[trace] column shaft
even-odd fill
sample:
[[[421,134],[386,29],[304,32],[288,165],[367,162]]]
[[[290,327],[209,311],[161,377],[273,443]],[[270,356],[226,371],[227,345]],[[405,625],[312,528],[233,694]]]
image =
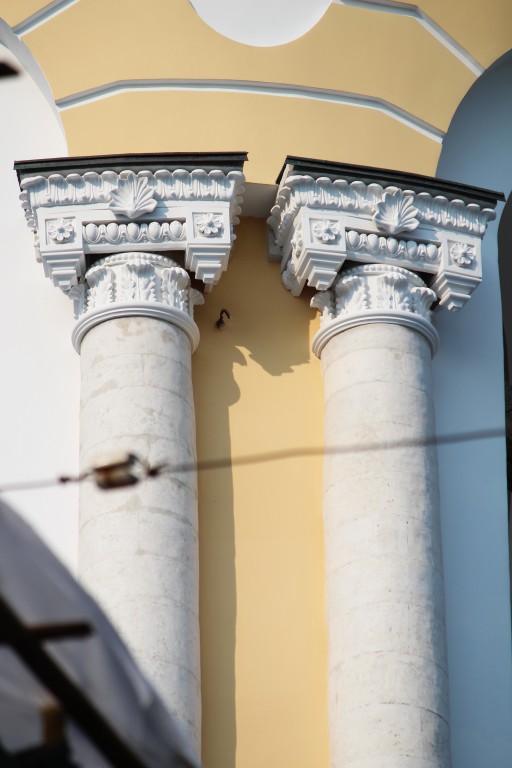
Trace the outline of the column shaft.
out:
[[[332,336],[323,349],[321,357],[325,386],[325,420],[327,456],[325,462],[325,525],[329,647],[330,727],[334,768],[449,768],[448,690],[436,448],[429,442],[435,433],[431,381],[431,349],[425,336],[400,324],[374,323],[359,325]]]
[[[149,677],[198,747],[200,736],[200,690],[198,600],[198,564],[196,472],[169,472],[144,481],[134,488],[104,492],[87,483],[81,485],[79,567],[81,577],[106,609]],[[121,450],[134,452],[154,465],[164,462],[173,465],[196,462],[195,423],[191,376],[191,345],[186,332],[170,323],[149,317],[122,317],[99,323],[86,334],[81,345],[82,388],[81,405],[81,467],[90,467],[98,456]]]

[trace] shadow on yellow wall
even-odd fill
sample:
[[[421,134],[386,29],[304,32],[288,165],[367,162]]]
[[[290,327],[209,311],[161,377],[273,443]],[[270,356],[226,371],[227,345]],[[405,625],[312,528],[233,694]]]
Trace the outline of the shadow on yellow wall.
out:
[[[325,710],[326,688],[321,673],[325,665],[321,499],[321,461],[307,463],[297,461],[201,471],[199,477],[203,723],[203,759],[210,768],[283,764],[283,758],[297,766],[322,765],[321,754],[327,754],[326,721],[317,714]],[[199,461],[322,444],[322,399],[319,363],[310,354],[310,326],[317,323],[306,299],[295,300],[281,285],[279,266],[268,262],[266,255],[266,225],[262,220],[245,219],[237,229],[236,247],[229,268],[196,315],[202,338],[193,360]],[[227,308],[232,315],[221,332],[215,327],[221,308]],[[302,727],[315,719],[314,727]]]

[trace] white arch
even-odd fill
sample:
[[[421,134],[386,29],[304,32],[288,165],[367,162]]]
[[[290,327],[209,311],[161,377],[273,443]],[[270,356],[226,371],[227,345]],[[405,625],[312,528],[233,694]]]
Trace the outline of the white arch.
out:
[[[64,131],[51,89],[46,78],[33,55],[28,48],[6,22],[0,18],[0,45],[9,51],[9,56],[14,58],[18,65],[22,67],[33,81],[42,95],[43,95],[59,123],[63,136]]]
[[[249,45],[265,47],[279,45],[290,42],[303,35],[316,25],[323,16],[331,3],[331,0],[257,0],[190,0],[191,4],[198,14],[208,25],[221,34],[235,41]]]

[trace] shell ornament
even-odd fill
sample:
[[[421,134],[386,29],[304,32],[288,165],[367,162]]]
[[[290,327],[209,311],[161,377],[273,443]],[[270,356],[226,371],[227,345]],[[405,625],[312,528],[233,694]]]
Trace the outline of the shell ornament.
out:
[[[377,204],[374,216],[374,221],[379,229],[389,234],[397,234],[402,232],[415,230],[419,226],[419,222],[417,218],[418,210],[413,206],[413,195],[405,195],[401,189],[394,189],[385,193],[382,201]]]
[[[157,205],[157,201],[153,199],[154,190],[149,187],[147,178],[143,177],[138,179],[134,172],[129,172],[125,178],[119,179],[117,187],[110,192],[110,198],[109,207],[115,213],[131,219],[135,219],[154,210]]]

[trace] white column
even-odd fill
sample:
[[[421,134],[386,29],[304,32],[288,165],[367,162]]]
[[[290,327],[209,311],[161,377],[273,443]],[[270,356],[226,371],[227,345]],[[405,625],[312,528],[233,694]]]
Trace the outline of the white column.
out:
[[[430,360],[438,340],[430,316],[431,303],[452,312],[461,310],[482,281],[481,242],[500,194],[459,184],[388,170],[289,157],[283,168],[275,204],[268,222],[276,237],[269,258],[280,261],[283,284],[297,297],[306,285],[319,291],[311,303],[323,313],[312,349],[321,359],[325,385],[325,420],[326,440],[325,485],[326,570],[328,605],[330,724],[333,768],[448,768],[450,762],[448,695],[438,482]]]
[[[167,154],[61,158],[16,163],[22,203],[46,276],[75,301],[76,326],[72,340],[82,359],[81,464],[83,470],[122,451],[135,453],[148,464],[188,465],[193,471],[172,470],[127,490],[103,491],[84,485],[81,492],[79,569],[83,579],[103,604],[170,709],[176,713],[199,751],[201,723],[200,714],[197,525],[195,423],[191,379],[191,354],[200,338],[193,316],[193,305],[203,301],[202,294],[190,288],[189,272],[210,291],[227,268],[243,193],[245,153]],[[175,254],[185,269],[161,254]]]
[[[431,323],[429,307],[436,296],[417,275],[399,267],[366,264],[343,272],[332,290],[317,295],[312,303],[322,311],[322,324],[312,346],[321,359],[325,389],[325,481],[324,498],[329,659],[330,727],[333,768],[447,768],[450,764],[448,678],[446,651],[437,464],[430,359],[438,337]]]
[[[125,490],[100,491],[90,482],[81,485],[79,552],[79,574],[87,586],[105,608],[147,674],[199,750],[201,724],[198,595],[198,552],[195,423],[191,373],[191,354],[200,337],[192,316],[193,305],[202,301],[202,296],[191,289],[188,274],[170,259],[155,254],[127,253],[103,258],[89,270],[77,296],[79,318],[73,340],[81,355],[81,471],[122,450],[136,453],[153,465],[189,465],[193,471],[170,471]]]

